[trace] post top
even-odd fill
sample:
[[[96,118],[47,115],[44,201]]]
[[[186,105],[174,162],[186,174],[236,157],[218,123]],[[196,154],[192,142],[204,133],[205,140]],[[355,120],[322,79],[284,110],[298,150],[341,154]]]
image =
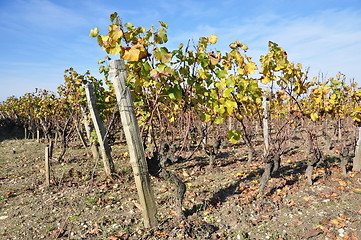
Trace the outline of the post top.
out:
[[[115,60],[111,60],[110,65],[110,67],[116,69],[121,69],[119,70],[124,71],[126,70],[125,63],[123,59],[113,59]]]

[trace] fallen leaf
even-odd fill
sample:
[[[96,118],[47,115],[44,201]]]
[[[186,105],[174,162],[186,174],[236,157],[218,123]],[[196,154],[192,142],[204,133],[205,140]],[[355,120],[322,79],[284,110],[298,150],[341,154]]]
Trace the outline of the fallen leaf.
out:
[[[321,221],[322,226],[323,225],[325,225],[329,224],[330,220],[329,218],[323,218]]]
[[[177,212],[175,210],[171,210],[170,213],[171,215],[176,216],[177,216]]]
[[[117,240],[120,239],[116,236],[109,236],[108,239],[111,240]]]
[[[213,180],[206,177],[204,177],[204,182],[208,182],[209,183],[213,181]]]
[[[293,218],[293,221],[299,226],[303,224],[303,222],[296,218]]]
[[[134,203],[134,204],[138,209],[142,211],[143,210],[141,205],[139,203],[135,202]]]
[[[182,174],[184,177],[189,177],[189,174],[184,170]]]
[[[335,225],[339,225],[341,223],[336,219],[332,219],[330,222]]]
[[[51,231],[50,236],[51,238],[55,239],[60,238],[64,235],[65,231],[65,229],[61,228],[59,229],[58,229]]]
[[[236,177],[242,178],[243,177],[247,174],[243,173],[236,173]]]
[[[268,219],[272,219],[274,217],[271,215],[262,215],[263,218]]]
[[[97,235],[101,233],[101,229],[97,228],[95,228],[88,231],[89,234]]]
[[[306,236],[308,237],[306,238],[310,238],[315,237],[323,233],[323,231],[321,229],[317,228],[315,229],[313,229],[309,230]]]
[[[315,199],[309,196],[307,196],[303,197],[304,200],[308,202],[309,201],[314,201]]]
[[[296,206],[296,203],[292,200],[290,200],[287,204],[288,207],[295,206]]]
[[[347,184],[345,181],[341,180],[340,179],[339,184],[342,186],[346,186]]]
[[[169,233],[162,231],[157,230],[157,231],[154,232],[154,235],[157,235],[163,237],[168,237],[169,235]]]
[[[333,192],[331,195],[332,197],[336,197],[339,196],[337,193]]]

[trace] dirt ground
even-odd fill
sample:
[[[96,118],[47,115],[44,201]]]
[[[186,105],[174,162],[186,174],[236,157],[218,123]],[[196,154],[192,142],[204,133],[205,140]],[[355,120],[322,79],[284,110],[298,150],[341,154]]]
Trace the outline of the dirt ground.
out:
[[[131,168],[124,143],[113,146],[112,154],[119,178],[113,181],[105,179],[101,161],[91,160],[90,154],[79,145],[71,145],[65,156],[65,161],[61,164],[51,161],[51,187],[46,189],[44,182],[44,151],[45,145],[34,140],[5,140],[0,143],[0,239],[197,239],[361,239],[361,172],[349,172],[346,177],[341,175],[338,161],[332,158],[318,167],[314,173],[315,184],[308,187],[304,174],[306,165],[301,148],[295,149],[282,158],[282,166],[279,176],[270,180],[264,197],[257,199],[261,165],[258,160],[247,166],[243,146],[230,146],[222,150],[214,168],[208,168],[208,158],[197,152],[191,160],[175,164],[169,167],[185,181],[187,188],[184,203],[185,221],[177,218],[172,204],[173,187],[153,177],[152,182],[157,202],[159,227],[152,229],[144,229]],[[54,153],[55,158],[59,152],[57,149]]]

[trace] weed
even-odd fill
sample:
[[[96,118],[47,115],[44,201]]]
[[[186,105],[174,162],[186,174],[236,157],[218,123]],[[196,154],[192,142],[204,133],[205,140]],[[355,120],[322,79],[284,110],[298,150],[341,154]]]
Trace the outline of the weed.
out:
[[[52,225],[49,225],[44,228],[48,231],[51,231],[55,229],[56,228]]]
[[[89,204],[93,205],[98,201],[94,198],[88,198],[87,201]]]

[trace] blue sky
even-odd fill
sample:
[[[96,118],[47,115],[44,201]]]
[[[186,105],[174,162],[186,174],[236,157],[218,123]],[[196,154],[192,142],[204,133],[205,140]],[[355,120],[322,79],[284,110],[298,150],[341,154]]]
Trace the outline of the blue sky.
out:
[[[291,61],[302,63],[304,67],[310,67],[310,76],[317,76],[321,73],[328,77],[335,76],[339,71],[354,79],[361,85],[361,0],[246,0],[200,0],[196,1],[186,0],[154,0],[150,1],[100,0],[0,0],[0,102],[13,95],[20,96],[27,92],[33,92],[37,88],[54,91],[63,81],[63,71],[71,66],[80,73],[90,70],[92,74],[99,77],[97,61],[107,55],[97,44],[94,38],[89,37],[89,30],[97,26],[104,33],[109,23],[109,15],[116,10],[124,22],[131,22],[136,25],[148,27],[160,20],[169,24],[168,39],[168,47],[173,48],[192,39],[196,41],[199,37],[214,34],[220,38],[215,46],[218,50],[227,50],[228,44],[237,40],[249,46],[248,56],[253,56],[253,60],[258,61],[259,56],[266,53],[268,41],[274,41],[286,50]]]

